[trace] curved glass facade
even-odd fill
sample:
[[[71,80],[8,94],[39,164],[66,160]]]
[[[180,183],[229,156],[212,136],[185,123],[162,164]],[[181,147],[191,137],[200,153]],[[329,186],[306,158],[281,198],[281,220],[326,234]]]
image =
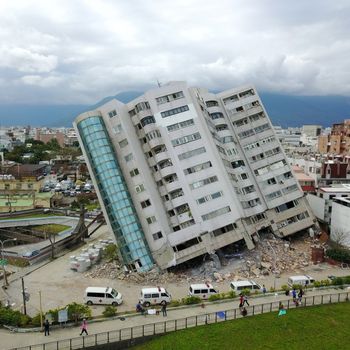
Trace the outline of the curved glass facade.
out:
[[[85,118],[77,124],[80,136],[82,140],[97,182],[99,191],[102,197],[105,208],[124,262],[128,266],[133,266],[140,271],[146,271],[153,267],[153,260],[135,209],[123,176],[117,159],[102,117],[96,116]]]

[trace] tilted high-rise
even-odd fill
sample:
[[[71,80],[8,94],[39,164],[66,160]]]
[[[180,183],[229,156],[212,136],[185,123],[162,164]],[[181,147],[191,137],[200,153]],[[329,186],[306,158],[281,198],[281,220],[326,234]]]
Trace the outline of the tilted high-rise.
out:
[[[149,270],[155,262],[160,268],[167,268],[241,240],[245,241],[248,248],[253,248],[256,241],[263,238],[264,233],[271,232],[280,237],[288,236],[314,225],[314,218],[293,175],[267,114],[255,89],[250,86],[214,94],[200,88],[190,88],[183,82],[172,82],[166,85],[151,90],[131,102],[124,104],[114,99],[93,111],[86,112],[77,117],[74,124],[107,222],[113,232],[125,264],[130,268],[140,270]]]

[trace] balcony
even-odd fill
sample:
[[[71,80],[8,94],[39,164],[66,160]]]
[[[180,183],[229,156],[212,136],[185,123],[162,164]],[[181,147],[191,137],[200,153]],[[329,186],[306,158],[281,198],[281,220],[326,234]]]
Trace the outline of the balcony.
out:
[[[148,124],[144,126],[143,127],[144,133],[146,134],[152,131],[157,130],[158,130],[158,128],[156,124],[153,123],[149,123],[151,124]]]
[[[163,178],[174,173],[175,171],[175,167],[172,165],[168,166],[167,166],[162,169],[159,169],[159,171],[162,177]]]
[[[163,144],[163,142],[162,138],[157,138],[159,137],[152,139],[148,141],[148,143],[151,149],[157,146],[159,146]]]

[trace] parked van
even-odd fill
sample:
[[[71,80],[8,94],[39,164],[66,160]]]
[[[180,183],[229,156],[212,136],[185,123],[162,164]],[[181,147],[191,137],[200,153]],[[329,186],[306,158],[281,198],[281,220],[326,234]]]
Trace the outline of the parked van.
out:
[[[170,293],[164,288],[158,287],[155,287],[151,288],[144,288],[141,290],[140,301],[141,304],[147,307],[151,305],[162,304],[162,305],[170,303],[172,299]]]
[[[230,283],[230,285],[231,289],[237,292],[247,289],[252,291],[261,290],[262,288],[261,286],[254,281],[252,280],[243,280],[241,281],[234,281]]]
[[[196,296],[201,298],[202,299],[207,299],[211,296],[210,295],[218,294],[220,292],[216,289],[214,289],[212,285],[208,283],[204,284],[194,284],[190,285],[189,291],[189,295],[192,296]]]
[[[89,305],[97,304],[95,305],[103,304],[112,305],[114,306],[119,305],[123,302],[121,293],[117,292],[115,289],[108,287],[90,287],[86,288],[85,293],[84,302]]]
[[[306,275],[299,275],[297,276],[292,276],[288,278],[288,286],[292,288],[293,286],[294,285],[307,286],[314,283],[315,281],[315,279],[310,276]]]

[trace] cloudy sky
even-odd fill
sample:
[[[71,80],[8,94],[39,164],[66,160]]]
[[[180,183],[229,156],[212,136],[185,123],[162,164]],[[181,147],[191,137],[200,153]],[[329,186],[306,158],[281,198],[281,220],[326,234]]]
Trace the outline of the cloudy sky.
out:
[[[192,85],[201,86],[216,90],[252,83],[261,90],[281,93],[323,95],[333,94],[350,95],[350,0],[286,0],[282,1],[266,0],[99,0],[0,0],[0,103],[23,103],[46,104],[93,103],[106,96],[129,90],[140,91],[155,86],[157,81],[186,80]]]

